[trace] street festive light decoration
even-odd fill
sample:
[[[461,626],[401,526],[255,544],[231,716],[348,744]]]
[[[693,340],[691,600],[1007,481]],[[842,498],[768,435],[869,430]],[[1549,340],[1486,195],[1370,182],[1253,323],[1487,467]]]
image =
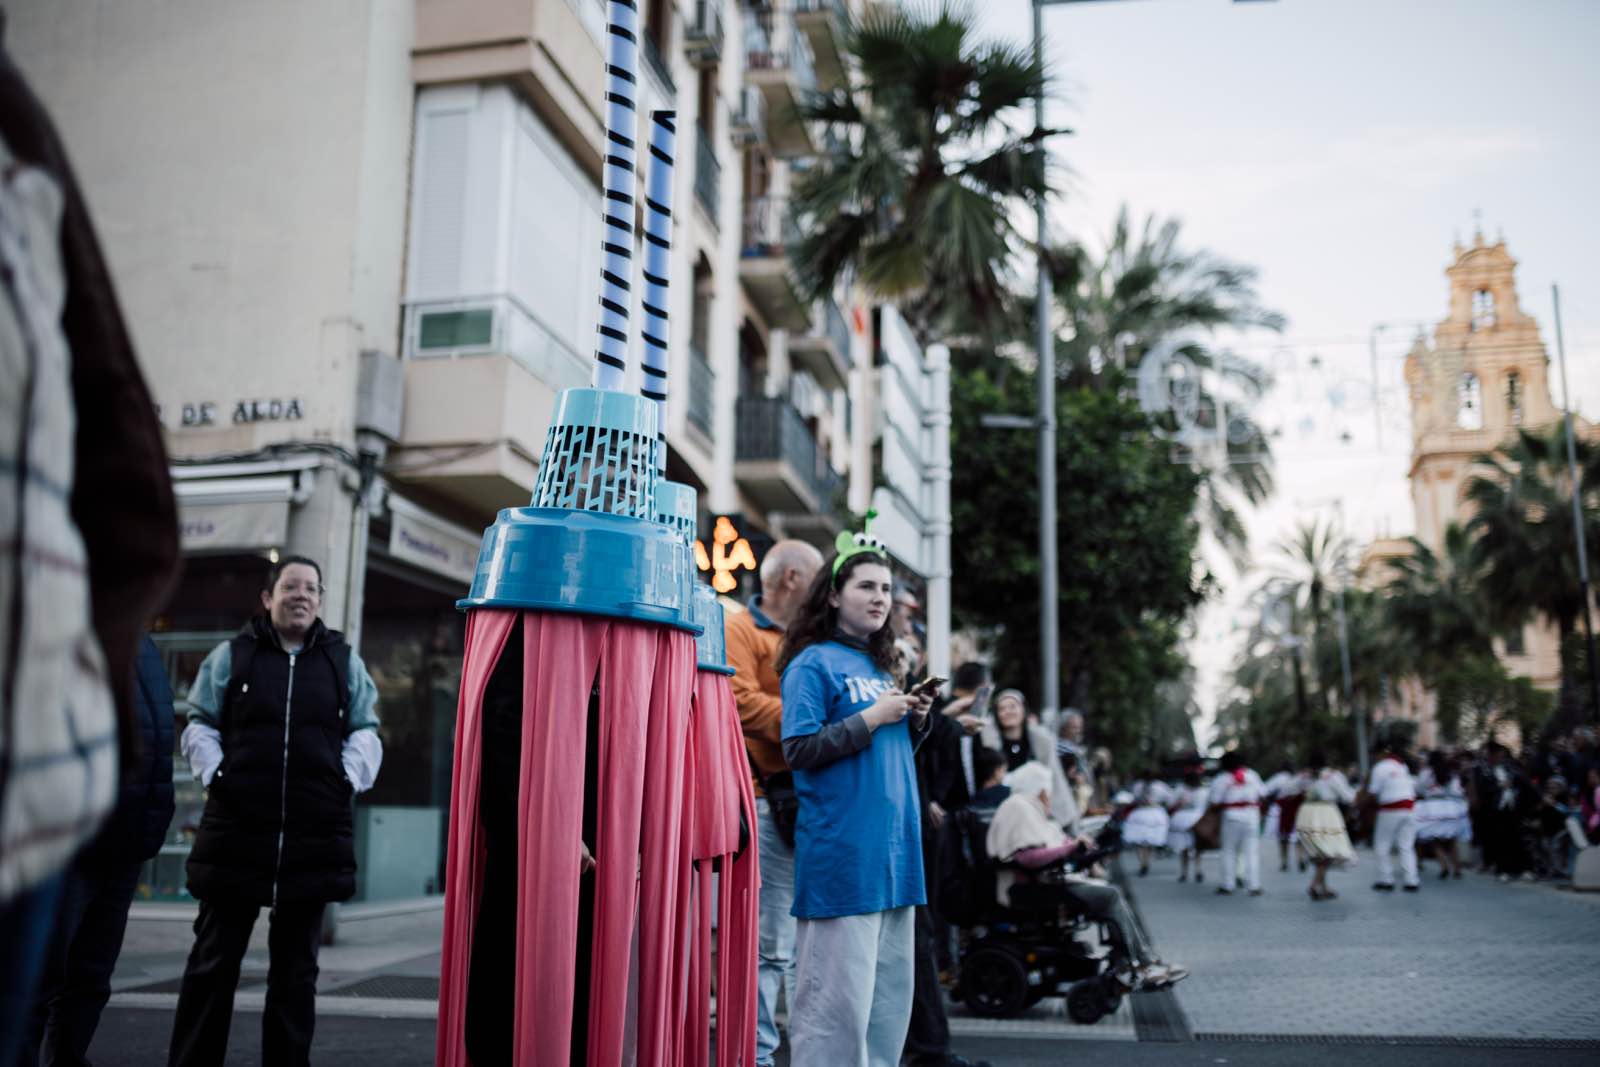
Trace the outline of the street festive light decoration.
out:
[[[753,1061],[757,844],[743,830],[756,824],[738,725],[722,657],[720,606],[694,581],[694,490],[661,479],[669,338],[666,312],[672,113],[651,116],[652,178],[647,198],[644,397],[625,393],[632,295],[638,19],[632,0],[608,3],[604,251],[593,387],[563,391],[549,426],[531,506],[502,510],[484,535],[470,592],[458,605],[469,613],[454,749],[436,1057],[441,1067],[469,1067],[474,1058],[566,1064],[580,1048],[589,1065],[619,1065],[631,1033],[639,1064],[672,1066],[709,1060],[709,928],[689,924],[690,913],[709,915],[709,864],[721,867],[718,1062]]]
[[[729,593],[736,589],[738,581],[736,574],[740,569],[755,571],[758,566],[753,550],[748,540],[741,535],[727,516],[719,516],[713,528],[711,549],[708,553],[702,541],[694,541],[696,566],[701,571],[710,571],[712,588],[719,593]]]

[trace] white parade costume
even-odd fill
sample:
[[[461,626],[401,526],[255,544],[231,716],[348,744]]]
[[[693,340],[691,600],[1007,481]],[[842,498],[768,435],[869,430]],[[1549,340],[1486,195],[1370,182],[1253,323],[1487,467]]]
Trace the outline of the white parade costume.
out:
[[[1414,815],[1416,792],[1412,777],[1406,766],[1397,759],[1385,757],[1372,768],[1369,789],[1379,803],[1372,844],[1376,855],[1378,888],[1391,888],[1394,884],[1393,852],[1399,851],[1402,876],[1406,887],[1414,889],[1420,884],[1416,851],[1417,825]]]
[[[1281,769],[1264,782],[1263,790],[1265,795],[1272,800],[1262,830],[1264,835],[1271,835],[1291,843],[1295,841],[1295,820],[1305,787],[1305,782],[1301,775]]]
[[[1169,817],[1167,809],[1173,798],[1172,790],[1161,780],[1137,783],[1134,790],[1134,806],[1125,817],[1123,828],[1123,842],[1128,845],[1160,848],[1167,844],[1169,829]]]
[[[1353,803],[1356,795],[1344,775],[1336,770],[1324,769],[1315,779],[1303,774],[1304,799],[1298,811],[1295,825],[1299,841],[1308,859],[1314,862],[1325,862],[1342,866],[1354,864],[1355,854],[1346,829],[1339,805]]]
[[[1169,820],[1169,829],[1166,843],[1168,848],[1179,852],[1196,847],[1192,827],[1204,814],[1208,806],[1208,791],[1203,787],[1191,787],[1180,784],[1175,793]]]
[[[1245,885],[1252,893],[1260,891],[1259,851],[1260,807],[1264,786],[1258,774],[1249,768],[1242,768],[1235,772],[1223,771],[1214,778],[1209,798],[1210,802],[1222,808],[1220,846],[1222,870],[1221,890],[1230,891],[1236,886],[1239,858],[1242,854],[1245,865]]]
[[[1417,841],[1450,840],[1471,842],[1471,826],[1467,801],[1459,777],[1454,776],[1445,784],[1436,781],[1431,768],[1425,768],[1417,778],[1416,788],[1420,796],[1413,809]]]

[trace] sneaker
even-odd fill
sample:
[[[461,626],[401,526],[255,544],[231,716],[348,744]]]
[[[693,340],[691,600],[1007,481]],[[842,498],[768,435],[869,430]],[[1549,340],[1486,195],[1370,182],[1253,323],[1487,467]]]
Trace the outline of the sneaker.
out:
[[[1501,873],[1497,875],[1497,881],[1502,884],[1509,883],[1511,880],[1511,876],[1506,873]]]
[[[1219,886],[1215,890],[1215,895],[1231,895],[1233,891],[1226,887]]]
[[[1383,883],[1379,882],[1372,885],[1372,889],[1375,891],[1386,892],[1392,892],[1395,887],[1393,883]]]
[[[1531,871],[1524,871],[1520,876],[1520,880],[1526,882],[1532,882],[1536,881],[1536,875]]]
[[[1194,877],[1196,884],[1200,884],[1204,882],[1203,874],[1198,870],[1197,870]]]
[[[1248,895],[1252,897],[1258,897],[1263,895],[1264,890],[1260,888],[1250,889]]]
[[[1420,889],[1419,885],[1409,884],[1403,886],[1403,891],[1409,893],[1417,893]]]

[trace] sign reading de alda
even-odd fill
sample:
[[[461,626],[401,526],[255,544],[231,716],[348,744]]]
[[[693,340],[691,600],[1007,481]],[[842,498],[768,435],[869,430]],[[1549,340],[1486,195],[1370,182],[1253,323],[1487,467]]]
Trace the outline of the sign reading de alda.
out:
[[[402,498],[390,495],[391,526],[389,551],[392,556],[425,570],[469,584],[474,577],[481,539],[465,529],[431,514]]]

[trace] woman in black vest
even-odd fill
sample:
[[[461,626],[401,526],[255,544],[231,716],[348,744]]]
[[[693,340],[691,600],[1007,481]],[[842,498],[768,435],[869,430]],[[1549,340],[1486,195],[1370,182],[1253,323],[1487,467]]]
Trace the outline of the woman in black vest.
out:
[[[263,1062],[290,1065],[307,1063],[315,1018],[316,961],[325,903],[348,899],[355,891],[352,795],[371,786],[382,758],[375,713],[376,689],[357,655],[316,616],[322,593],[320,568],[304,557],[288,557],[273,567],[262,601],[265,612],[208,655],[188,696],[193,709],[181,744],[194,772],[209,788],[202,821],[188,862],[189,890],[201,902],[194,943],[182,982],[169,1062],[183,1067],[223,1063],[240,966],[260,907],[271,908],[270,961],[263,1025]]]

